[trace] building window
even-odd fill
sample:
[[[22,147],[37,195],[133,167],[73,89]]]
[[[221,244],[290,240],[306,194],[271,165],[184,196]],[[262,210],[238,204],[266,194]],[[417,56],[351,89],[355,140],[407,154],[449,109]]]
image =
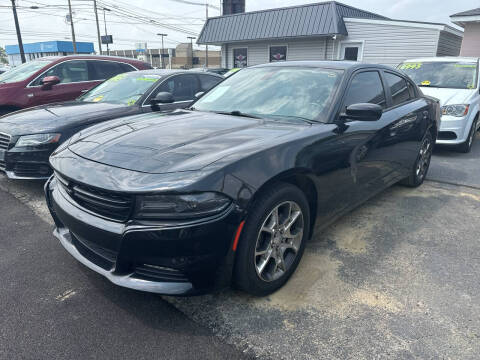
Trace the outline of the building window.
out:
[[[274,62],[285,61],[287,60],[287,46],[271,46],[270,49],[270,62]]]
[[[356,43],[350,42],[343,42],[345,43],[341,43],[340,50],[340,59],[345,60],[356,61],[360,61],[362,60],[363,50],[363,43],[359,42],[354,42]]]
[[[248,49],[246,48],[238,48],[233,50],[234,64],[234,68],[242,68],[247,67],[248,61]]]

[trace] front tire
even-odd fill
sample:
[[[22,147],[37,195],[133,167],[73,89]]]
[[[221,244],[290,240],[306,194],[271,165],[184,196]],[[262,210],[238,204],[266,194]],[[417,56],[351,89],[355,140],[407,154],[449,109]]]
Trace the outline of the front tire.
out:
[[[430,164],[433,151],[433,139],[431,133],[427,132],[426,136],[424,138],[420,147],[419,153],[409,176],[400,183],[404,185],[410,187],[417,187],[423,184],[429,169]]]
[[[245,223],[238,247],[234,271],[234,281],[238,288],[250,294],[258,296],[265,296],[272,293],[280,288],[286,283],[297,267],[303,254],[306,242],[310,234],[310,209],[305,195],[298,187],[288,184],[278,183],[273,185],[259,196],[254,203]]]

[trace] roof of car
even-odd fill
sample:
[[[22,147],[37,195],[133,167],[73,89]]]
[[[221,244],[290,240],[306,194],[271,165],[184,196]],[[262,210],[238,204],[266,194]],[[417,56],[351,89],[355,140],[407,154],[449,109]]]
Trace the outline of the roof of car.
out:
[[[428,57],[424,58],[420,58],[408,59],[403,62],[450,62],[469,61],[478,61],[479,59],[480,58],[472,57]]]
[[[389,69],[391,70],[392,68],[384,65],[374,64],[370,64],[352,61],[340,60],[335,61],[292,61],[278,62],[259,65],[253,67],[253,68],[262,67],[284,67],[288,66],[313,67],[319,67],[335,69],[344,70],[350,69],[354,70],[358,68],[362,68],[371,67]]]
[[[205,76],[205,74],[219,77],[223,77],[222,76],[214,73],[210,73],[199,70],[195,71],[182,69],[149,69],[147,70],[142,70],[134,72],[135,73],[141,73],[147,75],[158,75],[165,76],[173,74],[181,73],[194,74],[195,72],[200,73]]]
[[[110,60],[119,60],[127,62],[137,62],[144,63],[144,61],[132,58],[102,55],[90,55],[86,54],[88,55],[78,55],[56,56],[47,56],[39,58],[37,59],[40,60],[45,60],[56,61],[62,59],[62,60],[83,59],[87,59]]]

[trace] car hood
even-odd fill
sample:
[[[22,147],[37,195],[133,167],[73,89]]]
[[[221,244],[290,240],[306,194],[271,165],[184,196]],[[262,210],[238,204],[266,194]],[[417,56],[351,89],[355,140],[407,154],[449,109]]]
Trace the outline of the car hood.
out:
[[[294,124],[201,112],[180,111],[167,115],[152,114],[148,116],[133,117],[131,122],[125,120],[107,128],[102,127],[97,131],[77,140],[73,139],[68,146],[71,151],[79,156],[102,164],[135,171],[154,174],[199,170],[208,165],[233,154],[245,154],[252,151],[252,147],[257,150],[275,143],[280,139],[311,126],[302,123]]]
[[[443,88],[425,87],[421,87],[421,91],[426,95],[434,97],[440,100],[440,106],[448,105],[463,104],[468,104],[471,98],[476,94],[478,90],[470,89],[455,89]]]
[[[103,119],[116,117],[131,113],[131,107],[120,105],[104,103],[68,102],[64,103],[46,105],[23,110],[4,116],[0,118],[0,132],[8,133],[13,136],[30,134],[54,132],[61,132],[62,128],[66,127],[70,127],[74,128],[78,126],[83,125],[87,122],[94,122]]]

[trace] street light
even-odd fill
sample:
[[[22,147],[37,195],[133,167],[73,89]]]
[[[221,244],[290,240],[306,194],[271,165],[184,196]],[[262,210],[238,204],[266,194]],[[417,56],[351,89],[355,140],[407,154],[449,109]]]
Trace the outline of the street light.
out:
[[[162,47],[160,56],[161,58],[161,64],[163,70],[165,68],[164,63],[164,59],[163,55],[164,51],[164,37],[168,36],[168,34],[159,33],[156,35],[161,36]]]
[[[197,38],[196,37],[188,36],[187,39],[190,39],[191,45],[192,61],[192,69],[193,67],[194,61],[193,46],[193,40]]]

